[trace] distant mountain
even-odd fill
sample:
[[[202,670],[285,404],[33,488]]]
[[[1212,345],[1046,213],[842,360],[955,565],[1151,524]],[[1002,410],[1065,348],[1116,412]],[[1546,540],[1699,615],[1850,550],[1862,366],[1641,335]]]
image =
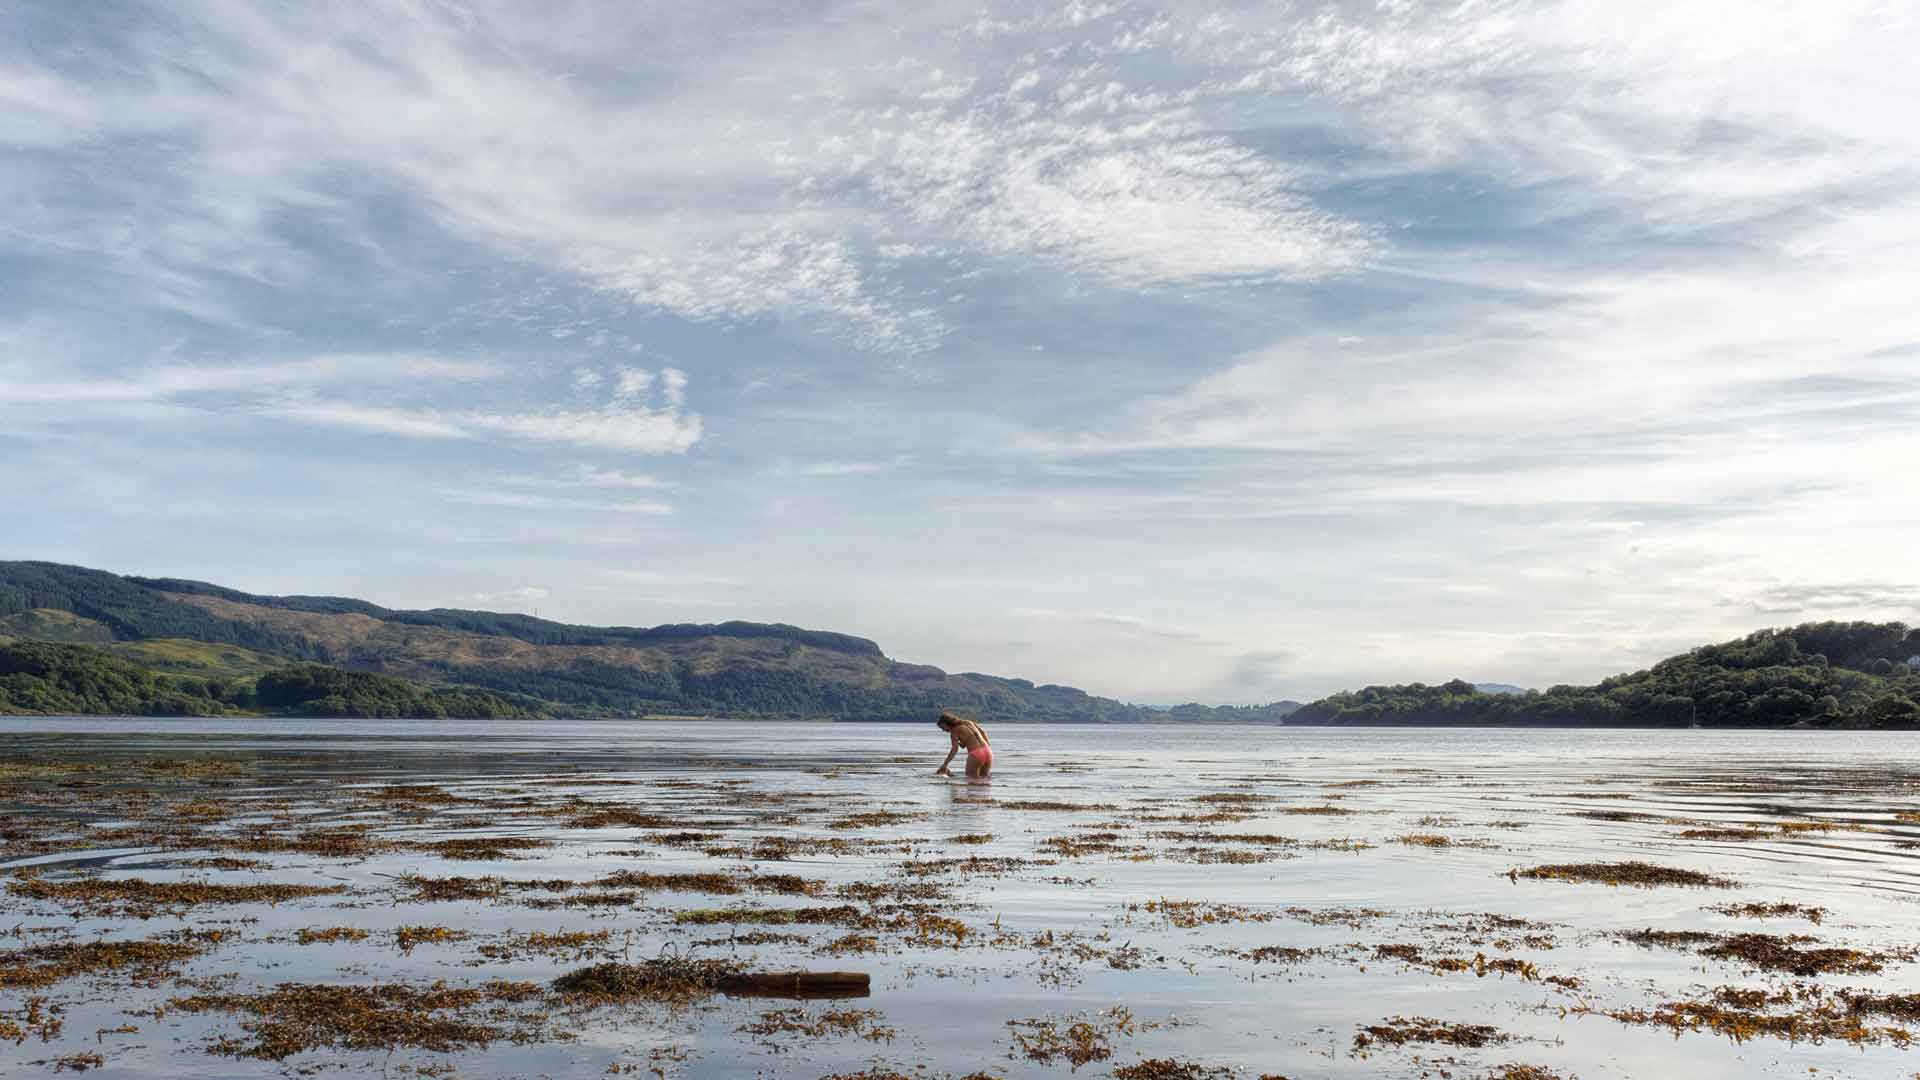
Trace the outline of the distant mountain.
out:
[[[521,615],[451,609],[393,610],[358,599],[318,596],[260,596],[194,580],[131,577],[49,562],[0,562],[0,638],[79,643],[149,671],[246,681],[288,664],[307,663],[398,678],[425,690],[488,691],[527,709],[567,716],[677,715],[929,720],[945,707],[987,720],[1138,722],[1165,718],[1152,711],[1062,686],[893,661],[870,639],[779,624],[739,622],[642,628],[576,626]],[[1204,708],[1181,719],[1207,719]]]
[[[1851,729],[1920,728],[1920,667],[1905,660],[1920,651],[1920,632],[1903,623],[1828,622],[1759,631],[1734,641],[1697,648],[1638,672],[1614,676],[1590,687],[1558,685],[1545,691],[1493,692],[1458,679],[1438,686],[1419,684],[1376,686],[1334,695],[1301,708],[1288,718],[1291,724],[1390,725],[1674,727],[1825,727]]]
[[[1372,686],[1305,704],[1286,700],[1260,706],[1134,706],[1068,687],[894,661],[869,639],[787,625],[738,622],[631,627],[576,626],[521,615],[452,609],[396,610],[346,597],[254,595],[194,580],[131,577],[49,562],[0,562],[0,711],[201,714],[229,712],[383,716],[693,716],[926,720],[947,707],[988,721],[1280,723],[1326,725],[1491,725],[1920,728],[1920,634],[1903,623],[1819,623],[1758,632],[1588,686],[1557,686],[1539,692],[1498,683]]]

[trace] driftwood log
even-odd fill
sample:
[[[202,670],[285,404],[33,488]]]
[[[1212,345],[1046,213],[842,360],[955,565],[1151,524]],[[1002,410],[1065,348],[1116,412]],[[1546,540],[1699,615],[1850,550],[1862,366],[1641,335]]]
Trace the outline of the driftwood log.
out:
[[[751,972],[722,976],[716,985],[724,994],[801,997],[864,997],[870,993],[870,974],[863,972],[833,971],[820,972],[806,971],[785,971],[781,972]]]

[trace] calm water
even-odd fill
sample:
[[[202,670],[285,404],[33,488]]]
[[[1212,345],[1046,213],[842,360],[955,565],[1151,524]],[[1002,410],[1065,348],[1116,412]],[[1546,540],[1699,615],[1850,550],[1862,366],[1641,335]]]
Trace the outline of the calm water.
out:
[[[17,852],[0,867],[41,866],[45,881],[86,875],[225,883],[290,882],[348,886],[350,894],[239,908],[201,906],[151,918],[90,916],[13,895],[0,899],[6,926],[71,928],[83,939],[223,927],[237,936],[185,969],[241,992],[288,982],[547,980],[579,963],[552,954],[490,959],[480,947],[509,934],[607,929],[628,959],[672,949],[743,959],[758,969],[857,969],[874,973],[873,995],[856,1003],[893,1037],[758,1035],[737,1030],[785,1003],[720,997],[691,1007],[606,1010],[567,1021],[579,1039],[438,1053],[314,1053],[278,1063],[209,1055],[209,1036],[240,1033],[240,1016],[153,1011],[182,988],[85,979],[48,990],[0,989],[0,1015],[46,994],[67,1009],[59,1038],[0,1047],[0,1071],[32,1073],[70,1051],[100,1052],[103,1076],[269,1076],[313,1064],[390,1073],[448,1063],[462,1076],[601,1075],[631,1065],[634,1075],[818,1077],[875,1068],[913,1075],[1104,1076],[1144,1058],[1173,1058],[1240,1077],[1495,1077],[1511,1062],[1581,1077],[1915,1076],[1920,1056],[1895,1046],[1729,1039],[1624,1023],[1602,1014],[1694,997],[1717,987],[1913,993],[1916,965],[1889,959],[1883,972],[1804,979],[1616,938],[1640,929],[1811,935],[1822,945],[1889,951],[1920,945],[1920,826],[1899,818],[1920,810],[1920,735],[1759,732],[996,726],[993,784],[930,777],[946,746],[932,725],[676,723],[478,723],[452,733],[397,722],[10,718],[0,728],[0,761],[54,766],[212,757],[239,767],[215,792],[241,812],[203,827],[211,838],[257,823],[283,830],[362,823],[377,837],[416,844],[478,833],[552,841],[519,861],[452,862],[415,849],[347,858],[289,852],[250,856],[268,865],[231,871],[187,865],[217,852],[163,844]],[[738,945],[754,925],[682,925],[674,913],[702,907],[836,905],[835,886],[918,881],[945,888],[935,906],[973,931],[956,942],[880,933],[877,952],[825,955],[843,926],[773,926],[800,939]],[[592,879],[618,871],[747,871],[818,879],[822,898],[650,891],[639,902],[537,909],[515,899],[400,903],[400,875]],[[0,798],[9,820],[70,821],[76,837],[129,820],[117,799],[153,785],[131,769],[71,787],[12,784]],[[1738,887],[1637,889],[1510,878],[1508,871],[1541,864],[1638,860],[1735,878]],[[1024,1057],[1009,1021],[1089,1019],[1121,1006],[1132,1027],[1107,1031],[1112,1057],[1078,1067]],[[1355,1034],[1397,1015],[1495,1026],[1509,1043],[1355,1048]],[[1435,956],[1510,958],[1533,965],[1538,977],[1437,970],[1376,952],[1403,943]],[[580,827],[550,805],[557,800],[658,813],[673,826]],[[395,784],[440,786],[459,802],[380,813],[367,800]],[[1820,906],[1824,919],[1735,919],[1705,907],[1748,900]],[[1231,906],[1226,917],[1183,927],[1147,905],[1165,899]],[[391,933],[406,924],[445,924],[472,937],[401,951]],[[298,930],[337,925],[371,932],[361,943],[298,945]],[[926,872],[929,859],[1015,859],[998,873]],[[1684,839],[1684,830],[1759,825],[1755,839]],[[1255,948],[1323,950],[1297,963],[1250,962]],[[1489,914],[1539,925],[1498,934],[1471,929]],[[1253,852],[1271,861],[1200,861],[1219,851]],[[1277,834],[1298,844],[1240,844],[1230,837]],[[1393,842],[1409,834],[1447,837],[1445,848]],[[705,845],[661,841],[674,831],[712,834]],[[776,861],[764,842],[781,838],[803,843]],[[1224,809],[1245,811],[1244,820],[1184,821]],[[1019,808],[1024,800],[1075,804],[1079,811]],[[849,815],[875,810],[898,816],[850,824]],[[839,851],[804,842],[846,839]]]

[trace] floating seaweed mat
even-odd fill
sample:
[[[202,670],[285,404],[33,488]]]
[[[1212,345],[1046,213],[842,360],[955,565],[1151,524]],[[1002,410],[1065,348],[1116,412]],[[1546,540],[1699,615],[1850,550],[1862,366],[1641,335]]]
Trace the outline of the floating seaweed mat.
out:
[[[727,961],[711,959],[698,960],[675,955],[666,955],[636,964],[606,962],[571,972],[554,981],[555,988],[568,996],[602,999],[641,999],[687,1001],[715,992],[739,995],[822,998],[866,996],[870,991],[870,976],[863,972],[831,971],[748,972]]]

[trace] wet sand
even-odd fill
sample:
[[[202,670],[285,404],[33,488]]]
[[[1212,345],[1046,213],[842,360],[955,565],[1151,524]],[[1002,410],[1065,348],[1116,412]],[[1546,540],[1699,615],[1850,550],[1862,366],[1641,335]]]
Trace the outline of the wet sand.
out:
[[[130,1076],[270,1076],[339,1071],[411,1076],[1117,1077],[1127,1080],[1239,1077],[1912,1077],[1920,1064],[1906,1043],[1920,1028],[1920,736],[1803,733],[1466,731],[999,726],[993,784],[931,778],[946,743],[932,725],[489,724],[452,734],[375,722],[8,720],[0,739],[0,1070]],[[816,998],[739,993],[738,975],[799,970],[868,973],[866,995]]]

